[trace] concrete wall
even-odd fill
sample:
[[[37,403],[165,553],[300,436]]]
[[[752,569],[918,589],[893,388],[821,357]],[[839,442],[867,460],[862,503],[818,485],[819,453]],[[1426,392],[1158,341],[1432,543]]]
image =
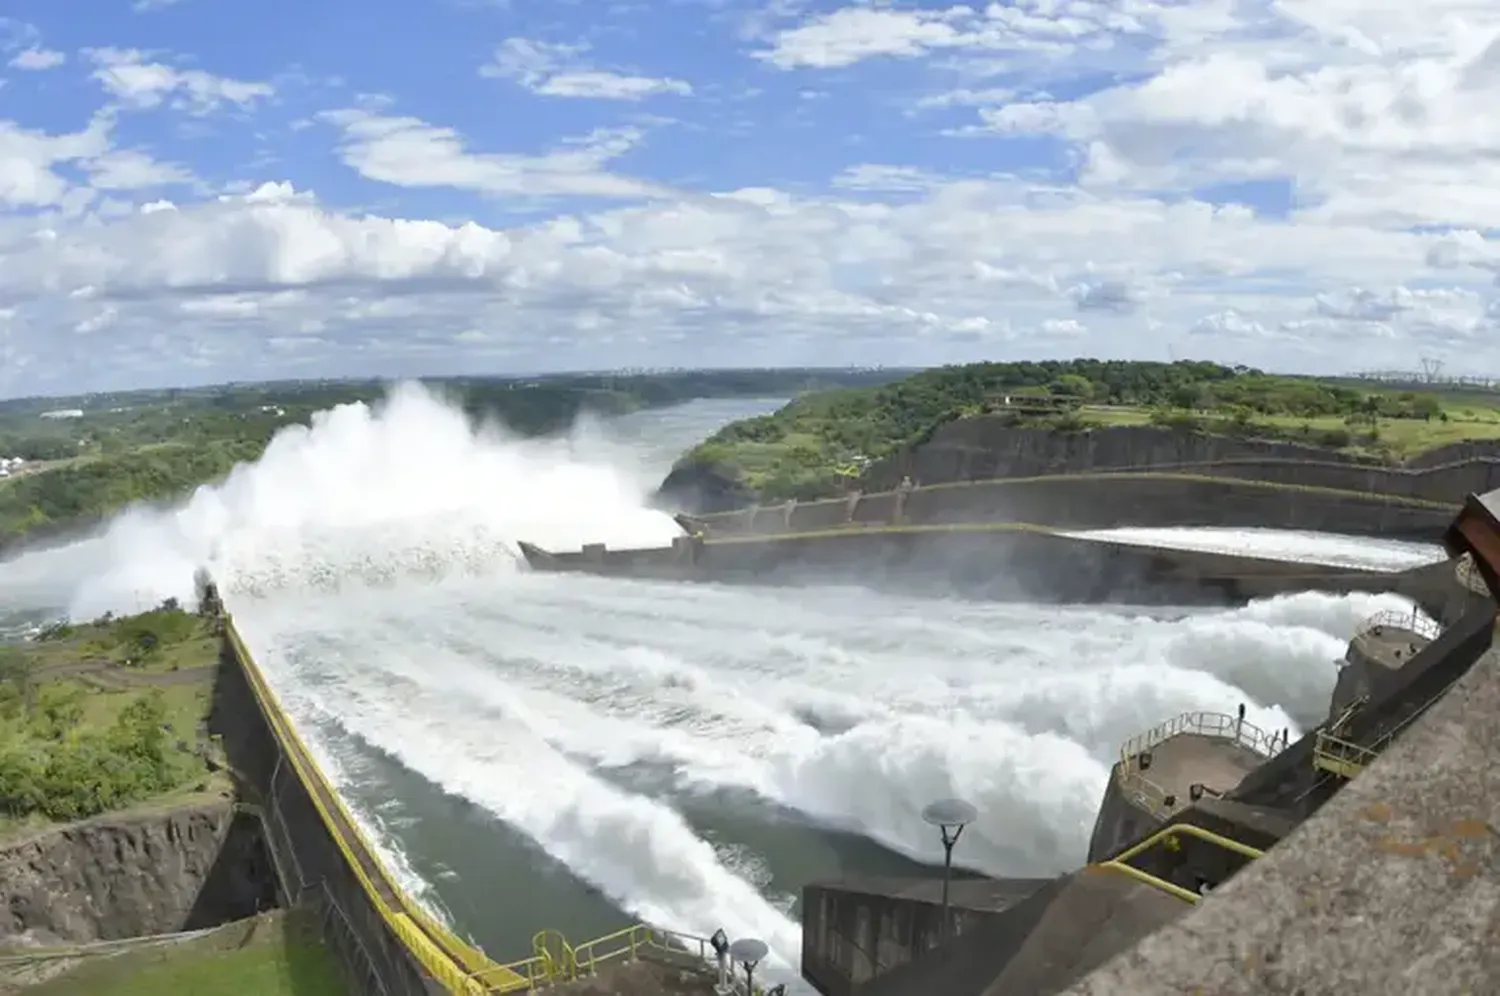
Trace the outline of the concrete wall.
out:
[[[1436,541],[1446,528],[1462,494],[1448,507],[1369,494],[1187,475],[1118,473],[985,481],[918,487],[906,496],[903,521],[917,525],[968,522],[1020,522],[1071,529],[1194,526],[1255,527],[1350,533]],[[891,492],[858,497],[796,504],[788,516],[782,508],[760,510],[752,517],[742,512],[700,516],[711,536],[816,531],[854,524],[886,524],[895,520],[896,496]]]
[[[1092,831],[1087,858],[1088,863],[1103,861],[1122,850],[1127,845],[1143,838],[1160,826],[1161,822],[1129,798],[1122,788],[1119,775],[1121,762],[1116,761],[1112,768]]]
[[[342,807],[302,745],[229,621],[209,728],[223,738],[223,747],[249,801],[263,814],[271,849],[291,901],[310,901],[321,906],[330,928],[330,939],[361,992],[398,996],[426,996],[462,990],[462,968],[438,952],[447,965],[434,966],[434,941],[413,944],[421,930],[410,919],[410,903],[342,812],[330,810],[330,803]],[[437,978],[446,978],[452,986],[444,987]]]
[[[1219,996],[1263,996],[1299,993],[1355,993],[1438,996],[1494,992],[1496,975],[1494,931],[1500,894],[1500,838],[1490,829],[1500,823],[1500,769],[1495,717],[1500,713],[1500,664],[1490,652],[1373,764],[1277,846],[1183,916],[1108,963],[1068,991],[1069,996],[1156,996],[1163,993],[1211,992]]]
[[[938,881],[916,879],[875,884],[849,883],[814,884],[804,887],[802,898],[803,932],[802,975],[825,996],[849,996],[879,978],[890,976],[937,948],[941,936],[942,920]],[[978,883],[961,879],[954,882],[949,912],[950,943],[960,943],[1010,908],[1024,902],[1048,884],[1043,880],[988,880]]]
[[[1457,502],[1470,492],[1482,492],[1500,485],[1500,442],[1467,442],[1433,450],[1398,468],[1357,460],[1339,451],[1294,443],[1192,433],[1152,426],[1099,428],[1072,433],[1008,426],[1003,418],[981,417],[955,421],[942,426],[921,446],[870,468],[863,479],[866,491],[892,490],[904,475],[926,484],[956,481],[1124,470],[1170,470],[1194,467],[1192,472],[1420,497],[1439,502]]]
[[[593,548],[588,553],[528,554],[534,567],[544,570],[573,570],[607,575],[681,580],[862,582],[894,591],[933,592],[1085,602],[1124,598],[1161,604],[1232,604],[1293,591],[1397,591],[1427,606],[1442,603],[1456,583],[1452,569],[1395,573],[1339,569],[1200,551],[1166,549],[1074,538],[1041,528],[959,524],[951,527],[869,528],[833,530],[823,533],[731,538],[703,543],[692,557],[680,549],[617,551]]]

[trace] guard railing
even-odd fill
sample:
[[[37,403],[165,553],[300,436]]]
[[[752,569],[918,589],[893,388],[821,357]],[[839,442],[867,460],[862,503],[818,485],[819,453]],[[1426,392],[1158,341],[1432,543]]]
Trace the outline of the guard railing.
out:
[[[1118,774],[1122,790],[1137,805],[1161,820],[1181,808],[1181,802],[1144,774],[1141,756],[1176,736],[1187,734],[1210,738],[1236,744],[1264,758],[1271,758],[1286,746],[1287,740],[1282,734],[1272,734],[1239,717],[1215,712],[1190,712],[1181,714],[1126,741],[1121,747]]]
[[[1383,610],[1367,618],[1358,628],[1357,635],[1362,636],[1371,634],[1379,636],[1384,629],[1398,629],[1413,633],[1429,641],[1437,638],[1441,632],[1441,627],[1438,623],[1423,615],[1415,607],[1409,612],[1401,612],[1390,610]]]
[[[1180,836],[1188,836],[1254,860],[1264,855],[1262,850],[1191,824],[1174,824],[1158,831],[1112,858],[1093,867],[1122,874],[1167,893],[1188,903],[1197,904],[1201,898],[1200,894],[1154,875],[1130,864],[1131,859],[1159,845],[1175,849],[1180,848]]]

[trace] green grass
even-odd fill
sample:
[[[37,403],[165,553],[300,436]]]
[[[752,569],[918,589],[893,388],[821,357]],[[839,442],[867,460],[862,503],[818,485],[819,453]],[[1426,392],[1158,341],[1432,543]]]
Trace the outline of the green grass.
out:
[[[210,710],[219,643],[210,622],[172,607],[128,617],[101,619],[91,623],[54,627],[36,641],[0,647],[0,837],[114,810],[189,801],[192,797],[222,794],[228,787],[221,774],[213,774],[200,754],[202,727]],[[130,764],[111,766],[111,755],[129,754]]]
[[[1398,460],[1404,460],[1440,447],[1464,441],[1500,439],[1500,407],[1483,406],[1472,402],[1462,407],[1444,408],[1447,420],[1379,418],[1373,423],[1377,438],[1372,442],[1361,441],[1345,449]],[[1351,430],[1342,417],[1330,416],[1304,418],[1291,416],[1257,415],[1250,422],[1251,427],[1271,430],[1269,434],[1295,442],[1303,435],[1313,442],[1322,434]],[[1079,410],[1079,418],[1088,425],[1104,427],[1153,425],[1152,411],[1136,407],[1085,406]],[[1362,425],[1353,430],[1356,435],[1368,434],[1370,426]]]
[[[322,945],[306,914],[296,911],[272,913],[226,926],[205,937],[175,945],[154,947],[94,960],[76,969],[25,991],[28,996],[344,996],[347,992],[332,953]]]

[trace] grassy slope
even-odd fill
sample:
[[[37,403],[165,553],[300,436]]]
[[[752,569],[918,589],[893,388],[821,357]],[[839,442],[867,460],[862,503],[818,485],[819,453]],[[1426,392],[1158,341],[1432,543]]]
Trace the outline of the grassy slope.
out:
[[[163,706],[170,780],[162,790],[129,792],[112,807],[175,803],[228,787],[212,775],[198,752],[200,727],[208,715],[219,643],[208,622],[183,611],[160,609],[134,616],[54,629],[44,640],[0,648],[0,754],[42,756],[73,739],[104,736],[128,708],[146,698],[157,698]],[[0,813],[0,834],[45,827],[52,821],[41,812]],[[48,712],[64,717],[61,729],[53,728],[47,717]]]
[[[736,479],[764,500],[811,499],[834,496],[868,464],[922,439],[944,421],[985,413],[988,403],[1003,393],[1018,402],[1048,393],[1033,384],[1009,387],[969,368],[927,372],[892,386],[821,393],[800,398],[776,413],[730,425],[686,455],[678,466],[707,465]],[[1437,416],[1429,418],[1376,416],[1352,425],[1345,414],[1287,414],[1274,410],[1279,404],[1294,409],[1328,404],[1335,387],[1304,379],[1249,376],[1155,392],[1160,396],[1199,392],[1205,403],[1191,412],[1212,431],[1230,431],[1325,446],[1328,439],[1353,436],[1342,449],[1390,460],[1402,460],[1440,446],[1471,439],[1500,439],[1500,396],[1435,396],[1422,399]],[[1068,415],[1024,419],[1019,424],[1075,430],[1096,426],[1149,425],[1162,407],[1116,402],[1107,404],[1086,403]],[[1395,409],[1409,403],[1413,394],[1369,390],[1363,396]],[[1254,411],[1254,404],[1264,404],[1270,411]],[[1237,412],[1241,424],[1230,426]]]
[[[153,947],[98,959],[26,991],[27,996],[271,996],[343,996],[345,992],[333,954],[321,945],[314,926],[302,912],[278,912],[224,926],[210,935],[174,945]]]

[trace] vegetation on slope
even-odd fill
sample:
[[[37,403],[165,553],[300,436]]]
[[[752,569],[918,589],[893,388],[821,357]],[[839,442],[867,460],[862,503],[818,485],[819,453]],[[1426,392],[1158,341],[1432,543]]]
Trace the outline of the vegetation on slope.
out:
[[[376,381],[246,385],[99,395],[68,399],[30,399],[0,403],[0,457],[20,457],[35,463],[35,469],[0,481],[0,550],[21,538],[42,536],[105,517],[133,503],[171,498],[226,475],[237,463],[255,459],[280,427],[309,421],[313,413],[356,401],[374,401],[384,396],[386,385]],[[614,414],[706,397],[777,396],[834,385],[870,385],[899,376],[899,372],[863,371],[755,370],[747,371],[703,371],[625,376],[603,375],[538,377],[525,380],[482,378],[435,380],[428,383],[460,404],[475,419],[500,420],[522,435],[541,435],[565,429],[584,411]],[[81,418],[42,418],[44,411],[83,410]]]
[[[1500,436],[1500,414],[1490,410],[1474,414],[1473,421],[1458,421],[1435,394],[1365,390],[1310,378],[1269,375],[1255,370],[1188,361],[1173,363],[1074,360],[1031,363],[985,363],[928,370],[886,385],[822,392],[801,397],[773,414],[730,424],[684,457],[663,489],[667,491],[696,474],[710,475],[764,501],[807,500],[837,495],[870,463],[922,442],[947,421],[978,414],[1000,415],[1016,423],[1072,432],[1103,425],[1156,424],[1192,431],[1286,439],[1338,449],[1357,448],[1373,456],[1393,458],[1464,438]]]
[[[174,944],[153,946],[93,959],[73,970],[27,990],[31,996],[162,996],[341,996],[348,991],[332,953],[321,944],[311,913],[305,910],[277,911],[226,925],[205,936]]]
[[[54,626],[27,643],[0,646],[0,827],[81,819],[182,791],[206,789],[210,772],[199,737],[209,709],[218,642],[211,623],[168,602],[152,611],[118,619],[107,616],[88,624]]]

